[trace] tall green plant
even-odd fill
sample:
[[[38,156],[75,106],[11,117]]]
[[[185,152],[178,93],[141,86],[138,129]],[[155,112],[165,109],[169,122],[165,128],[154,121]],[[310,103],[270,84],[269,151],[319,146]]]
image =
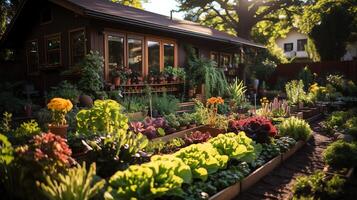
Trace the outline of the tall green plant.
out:
[[[304,90],[304,84],[302,80],[298,81],[297,80],[293,80],[289,82],[288,82],[285,87],[288,100],[291,104],[295,104],[295,105],[301,102],[306,98],[306,94]]]
[[[303,81],[304,85],[305,92],[306,91],[307,91],[309,87],[313,82],[314,78],[312,73],[308,66],[306,66],[299,72],[298,77],[299,79]]]
[[[236,78],[233,83],[229,85],[228,90],[229,94],[234,101],[236,105],[240,105],[241,103],[245,102],[246,98],[245,99],[245,94],[247,90],[245,85],[244,85],[243,81],[241,81],[237,78]]]
[[[215,66],[214,62],[210,60],[203,58],[199,58],[193,57],[188,61],[187,74],[191,75],[190,76],[189,82],[191,87],[201,85],[199,84],[204,84],[205,86],[205,92],[207,97],[214,96],[221,96],[225,94],[226,94],[228,84],[226,78],[224,74],[223,69],[217,68]]]
[[[179,100],[173,96],[168,95],[164,93],[162,96],[153,96],[152,100],[152,104],[153,110],[157,110],[161,115],[168,115],[172,113],[174,113],[178,110],[178,106]]]
[[[81,77],[78,84],[79,89],[85,92],[90,95],[95,96],[97,92],[102,90],[104,85],[102,84],[104,83],[103,78],[103,67],[104,60],[102,56],[97,52],[95,52],[91,51],[90,53],[86,55],[84,59],[81,63],[80,65],[81,69]]]
[[[59,174],[59,179],[53,179],[49,176],[46,176],[46,183],[37,182],[46,197],[50,200],[87,200],[91,199],[98,194],[100,190],[105,186],[105,180],[101,180],[99,181],[95,180],[96,167],[94,162],[90,167],[88,172],[84,162],[83,166],[78,166],[74,168],[68,170],[68,174]]]

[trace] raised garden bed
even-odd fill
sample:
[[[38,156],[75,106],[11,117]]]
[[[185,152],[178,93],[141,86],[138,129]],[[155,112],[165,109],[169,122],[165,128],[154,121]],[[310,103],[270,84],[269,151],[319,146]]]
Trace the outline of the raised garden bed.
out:
[[[246,177],[241,181],[233,185],[222,190],[210,198],[210,200],[227,200],[232,199],[239,195],[240,193],[245,191],[248,189],[264,177],[290,157],[300,149],[307,143],[303,141],[299,141],[295,144],[296,145],[286,152],[277,156],[266,163],[265,164],[254,171],[248,176]]]

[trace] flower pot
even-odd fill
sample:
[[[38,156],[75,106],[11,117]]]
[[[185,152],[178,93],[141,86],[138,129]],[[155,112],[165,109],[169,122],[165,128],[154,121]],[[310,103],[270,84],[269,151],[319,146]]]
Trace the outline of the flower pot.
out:
[[[113,80],[113,84],[116,86],[114,87],[119,87],[121,82],[121,81],[120,77],[114,77]]]
[[[66,138],[67,136],[67,130],[69,125],[68,124],[64,125],[60,125],[48,124],[48,126],[49,132],[50,132],[57,135],[62,136],[60,137]]]
[[[93,100],[90,96],[86,95],[81,95],[79,98],[80,105],[83,107],[92,107],[93,105]]]

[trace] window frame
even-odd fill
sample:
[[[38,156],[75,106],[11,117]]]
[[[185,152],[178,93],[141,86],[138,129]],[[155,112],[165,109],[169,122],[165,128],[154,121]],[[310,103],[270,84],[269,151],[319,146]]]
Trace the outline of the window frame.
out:
[[[44,45],[45,61],[46,67],[57,67],[62,66],[63,62],[62,59],[62,36],[60,31],[59,33],[49,34],[44,36]],[[49,64],[48,61],[48,56],[47,41],[52,38],[56,38],[57,36],[59,39],[59,50],[58,48],[59,54],[59,64]]]
[[[109,36],[112,36],[123,37],[123,49],[124,47],[123,56],[124,56],[123,61],[124,61],[123,63],[124,67],[126,67],[127,59],[127,50],[126,52],[127,46],[127,39],[126,34],[125,34],[121,32],[110,31],[106,31],[105,33],[104,31],[104,55],[105,58],[104,63],[104,69],[105,79],[108,80],[110,79],[110,74],[109,76],[110,71],[109,66],[109,47],[108,42]]]
[[[307,41],[306,37],[305,39],[297,39],[297,51],[302,52],[306,51],[305,45],[307,45]],[[305,43],[306,44],[302,46],[303,49],[302,50],[298,47],[301,47],[301,45],[299,45],[299,41],[306,41]]]
[[[144,76],[145,72],[145,37],[133,34],[127,34],[127,36],[124,42],[126,45],[126,49],[127,53],[126,60],[127,60],[125,64],[127,67],[131,67],[129,65],[129,47],[128,40],[130,39],[134,39],[141,40],[142,54],[142,76]]]
[[[294,43],[292,42],[288,42],[290,43],[284,43],[284,52],[290,52],[294,51]],[[287,51],[289,50],[286,50],[286,47],[287,45],[291,45],[291,50]]]
[[[73,67],[73,58],[72,45],[71,34],[75,32],[83,31],[84,33],[84,40],[85,38],[84,45],[84,57],[86,56],[87,52],[87,41],[86,28],[84,27],[80,27],[78,28],[69,30],[68,33],[68,45],[69,49],[68,47],[69,59],[69,67]]]
[[[38,74],[40,70],[40,59],[39,44],[39,40],[37,39],[30,39],[32,40],[27,40],[26,42],[26,49],[25,47],[26,54],[26,58],[27,70],[27,74],[30,75]],[[37,65],[38,63],[37,69],[36,71],[30,72],[29,59],[29,53],[27,44],[28,45],[30,43],[35,42],[33,41],[37,42]]]

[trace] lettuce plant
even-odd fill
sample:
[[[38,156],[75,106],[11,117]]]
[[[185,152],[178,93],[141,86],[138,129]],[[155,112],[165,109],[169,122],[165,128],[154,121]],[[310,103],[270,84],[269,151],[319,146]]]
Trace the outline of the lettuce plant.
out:
[[[191,169],[181,160],[171,155],[166,155],[164,156],[154,156],[151,162],[141,165],[142,166],[136,165],[131,166],[126,170],[117,172],[109,179],[109,186],[104,196],[106,200],[113,199],[145,199],[150,200],[166,195],[173,195],[173,196],[182,194],[182,190],[181,187],[183,183],[191,183]]]
[[[221,155],[225,155],[231,158],[250,163],[254,161],[259,156],[261,149],[261,145],[255,143],[253,140],[246,136],[244,132],[241,132],[237,134],[233,133],[219,134],[218,136],[209,140],[209,143],[211,143],[213,147],[217,149],[217,150]]]
[[[218,151],[209,143],[205,143],[201,144],[194,144],[184,148],[175,153],[174,156],[183,160],[184,163],[190,166],[194,178],[205,180],[207,179],[208,175],[213,173],[220,169],[222,169],[226,167],[228,160],[228,156],[224,155],[220,155]]]

